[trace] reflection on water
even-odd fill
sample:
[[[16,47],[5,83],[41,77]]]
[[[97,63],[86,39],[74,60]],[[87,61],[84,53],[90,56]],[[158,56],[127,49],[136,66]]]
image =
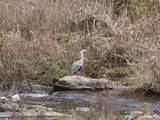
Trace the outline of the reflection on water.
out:
[[[42,94],[32,93],[28,93],[26,94],[21,94],[21,96],[26,97],[39,98],[43,97],[47,97],[49,95],[47,94]]]
[[[156,112],[160,113],[160,102],[158,101],[154,101],[157,99],[149,97],[142,98],[132,94],[132,96],[124,95],[118,95],[112,92],[111,94],[107,91],[101,91],[103,92],[97,91],[92,92],[90,91],[62,91],[60,92],[56,92],[52,94],[54,95],[42,94],[35,94],[31,93],[21,94],[22,99],[28,103],[31,104],[38,104],[48,106],[61,106],[59,105],[65,106],[63,105],[67,106],[66,102],[67,103],[70,103],[67,105],[72,105],[76,107],[81,107],[81,106],[85,107],[85,106],[89,107],[94,105],[92,104],[100,104],[104,106],[105,107],[109,107],[107,106],[108,104],[115,105],[119,105],[120,107],[119,106],[120,111],[124,114],[127,114],[136,109],[143,108],[152,110],[155,112]]]

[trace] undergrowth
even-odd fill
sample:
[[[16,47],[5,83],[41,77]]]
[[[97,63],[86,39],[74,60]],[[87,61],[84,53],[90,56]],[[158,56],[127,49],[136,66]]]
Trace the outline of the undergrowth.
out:
[[[115,80],[120,80],[125,84],[130,86],[130,88],[136,89],[143,88],[145,92],[146,88],[143,86],[150,85],[148,89],[159,91],[159,56],[160,30],[159,26],[160,12],[159,8],[160,4],[158,0],[124,0],[120,1],[116,0],[81,0],[77,1],[71,0],[47,0],[43,1],[35,0],[34,1],[28,0],[1,0],[0,3],[0,80],[0,89],[5,90],[10,89],[14,86],[25,84],[29,82],[37,84],[51,85],[53,80],[54,80],[69,74],[72,63],[80,57],[80,52],[83,48],[89,50],[86,54],[86,63],[83,72],[80,74],[90,77],[106,77]]]

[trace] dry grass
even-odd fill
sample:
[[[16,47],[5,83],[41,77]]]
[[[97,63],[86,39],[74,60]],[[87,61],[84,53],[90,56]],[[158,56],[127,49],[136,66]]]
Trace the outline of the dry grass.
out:
[[[117,72],[118,67],[120,72],[122,68],[127,68],[125,73],[129,75],[129,83],[138,88],[150,82],[154,84],[158,79],[158,74],[154,75],[156,70],[158,70],[159,62],[156,62],[159,57],[160,30],[159,25],[160,25],[159,18],[159,1],[155,0],[154,1],[148,0],[138,0],[135,2],[131,0],[126,3],[117,3],[117,1],[109,0],[81,0],[77,1],[71,0],[47,0],[43,1],[35,0],[0,0],[0,59],[0,80],[1,84],[0,89],[5,90],[9,89],[14,86],[25,84],[30,81],[33,83],[45,84],[50,85],[52,80],[57,79],[69,73],[70,67],[74,60],[79,59],[79,51],[83,48],[88,49],[87,58],[87,63],[85,67],[83,75],[94,77],[98,77],[106,75],[109,75],[108,71],[112,71]],[[150,62],[152,57],[156,59],[154,64]],[[137,86],[137,81],[142,84]],[[116,10],[122,11],[118,14]],[[128,68],[132,70],[128,73]],[[123,44],[122,48],[119,44]],[[156,84],[156,89],[159,88]],[[147,77],[150,73],[151,75]]]
[[[71,1],[51,1],[53,0],[41,1],[37,0],[33,1],[23,1],[19,0],[13,1],[8,1],[2,0],[0,8],[1,12],[0,17],[1,18],[0,27],[1,39],[0,37],[1,52],[0,56],[1,70],[0,74],[1,80],[1,90],[5,90],[10,89],[13,84],[19,85],[24,84],[31,80],[41,84],[51,84],[51,81],[58,78],[68,74],[71,64],[75,58],[79,58],[79,51],[83,48],[87,47],[85,37],[87,35],[81,34],[73,34],[69,31],[71,26],[70,25],[70,21],[74,21],[75,24],[79,19],[90,15],[102,13],[106,11],[101,8],[100,4],[89,1],[78,1],[78,2],[70,0]]]

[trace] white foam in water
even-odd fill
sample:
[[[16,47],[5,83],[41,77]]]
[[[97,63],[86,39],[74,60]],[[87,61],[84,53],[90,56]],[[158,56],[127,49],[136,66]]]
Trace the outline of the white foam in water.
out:
[[[58,92],[54,92],[53,94],[52,92],[52,96],[56,95]]]
[[[47,94],[43,94],[45,93],[40,94],[34,93],[26,93],[24,94],[20,94],[21,96],[25,96],[26,98],[26,96],[34,98],[43,97],[45,97],[49,95]]]

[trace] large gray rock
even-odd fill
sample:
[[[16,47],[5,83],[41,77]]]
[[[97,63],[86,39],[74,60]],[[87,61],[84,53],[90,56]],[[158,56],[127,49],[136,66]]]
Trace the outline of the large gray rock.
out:
[[[127,88],[120,83],[121,82],[116,82],[105,79],[98,79],[88,78],[80,76],[79,77],[75,76],[66,76],[62,78],[57,81],[54,85],[55,90],[96,90],[111,89],[125,89]]]
[[[17,112],[0,112],[0,116],[1,118],[4,117],[9,117],[18,116],[22,116],[23,114],[23,117],[36,117],[40,116],[47,117],[52,117],[53,119],[56,118],[67,118],[72,116],[70,115],[69,115],[57,112],[49,111],[42,111],[38,112],[34,110],[27,110],[29,111]]]
[[[11,101],[14,102],[19,102],[20,100],[20,98],[18,94],[14,94],[16,95],[6,97],[4,96],[0,97],[0,103],[3,103]]]
[[[52,88],[52,87],[41,85],[29,85],[31,86],[27,85],[25,85],[20,88],[21,93],[42,93],[40,94],[44,93],[48,93]]]
[[[0,104],[0,118],[5,117],[21,116],[22,114],[25,117],[36,117],[41,116],[45,117],[60,118],[67,117],[71,117],[71,115],[61,113],[53,111],[53,109],[52,108],[48,108],[43,106],[37,105],[31,105],[21,104],[10,102],[4,104]]]

